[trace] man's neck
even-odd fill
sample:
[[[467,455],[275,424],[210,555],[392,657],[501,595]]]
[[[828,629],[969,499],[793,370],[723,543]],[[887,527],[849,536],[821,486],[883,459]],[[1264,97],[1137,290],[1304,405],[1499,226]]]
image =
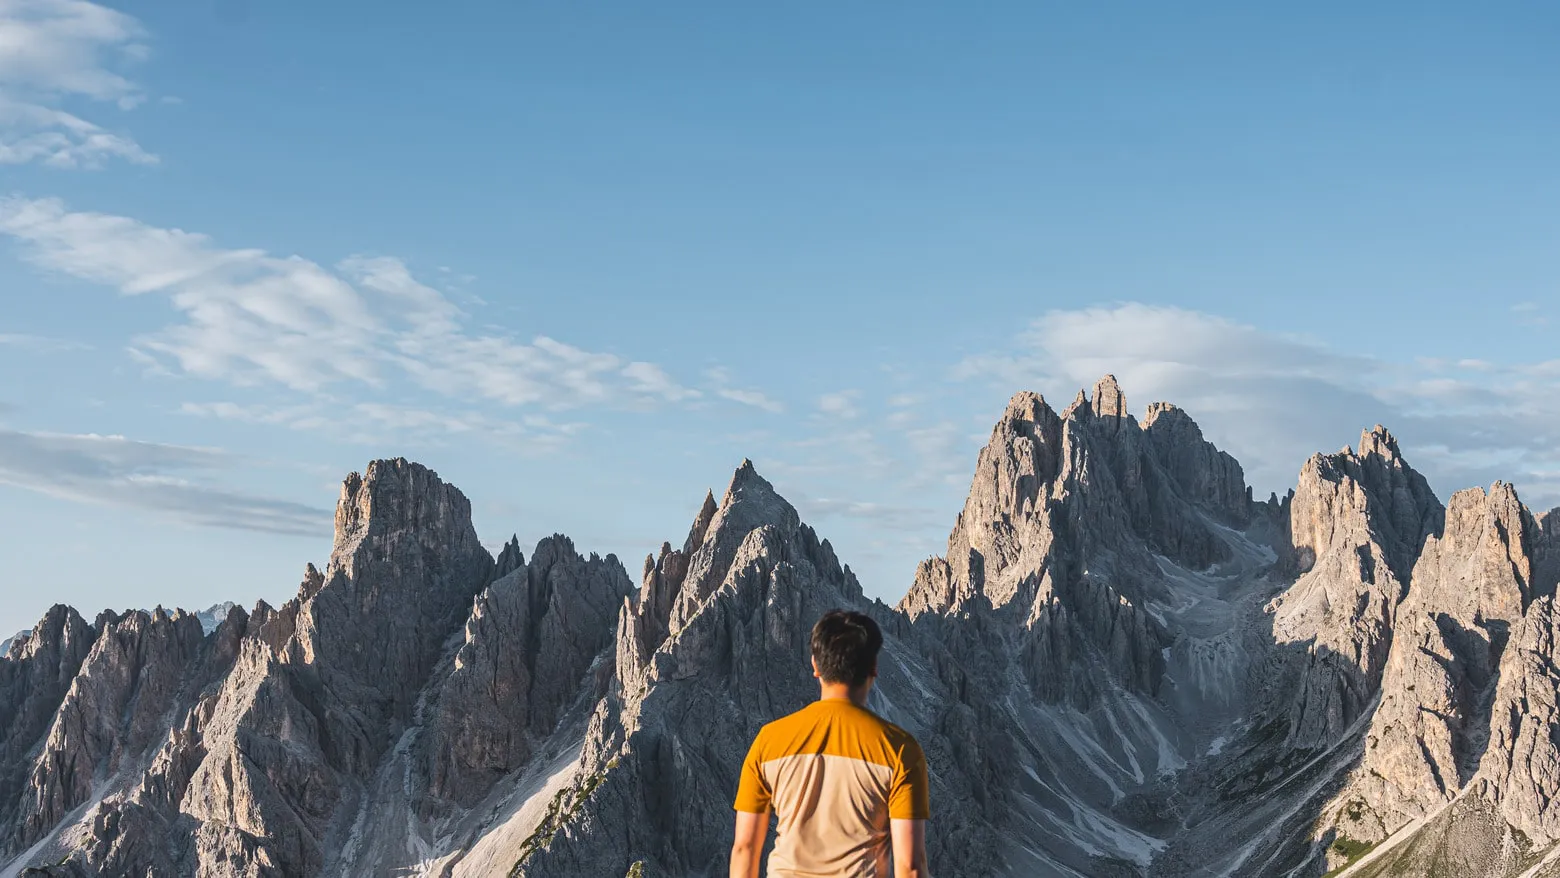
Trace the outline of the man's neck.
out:
[[[857,687],[853,687],[847,684],[824,682],[820,682],[820,700],[842,700],[847,701],[859,707],[865,708],[871,688],[870,682]]]

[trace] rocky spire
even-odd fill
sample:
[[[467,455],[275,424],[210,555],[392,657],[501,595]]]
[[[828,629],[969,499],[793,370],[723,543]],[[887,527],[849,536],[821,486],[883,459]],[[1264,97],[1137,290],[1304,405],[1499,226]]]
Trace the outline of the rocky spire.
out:
[[[1052,536],[1048,508],[1060,477],[1065,453],[1061,420],[1038,393],[1020,392],[1012,397],[979,456],[968,497],[950,535],[946,557],[922,563],[915,582],[899,606],[913,617],[923,612],[950,612],[978,595],[1002,605],[1019,594],[1019,582],[1047,567]]]
[[[466,497],[424,466],[397,459],[373,461],[362,476],[354,473],[345,481],[337,511],[335,548],[324,576],[301,587],[298,597],[276,610],[258,606],[232,672],[227,676],[212,719],[199,733],[203,757],[191,774],[182,809],[197,821],[194,843],[198,859],[259,866],[268,861],[294,873],[314,873],[337,854],[324,842],[350,814],[338,813],[414,718],[413,709],[447,642],[469,615],[474,595],[491,581],[494,562],[476,537]],[[229,814],[241,802],[247,829],[235,835]],[[291,729],[284,739],[254,735],[259,729]]]
[[[431,670],[441,643],[461,623],[475,593],[491,580],[494,561],[481,545],[472,524],[470,504],[459,490],[441,481],[433,471],[404,459],[372,461],[365,477],[354,473],[345,481],[336,515],[336,540],[323,586],[306,603],[299,618],[300,649],[330,675],[332,685],[348,685],[365,704],[384,702],[395,717],[408,717],[411,698]]]
[[[1184,410],[1164,401],[1149,405],[1142,427],[1145,436],[1157,460],[1187,499],[1213,512],[1220,520],[1235,526],[1243,526],[1251,517],[1251,500],[1241,464],[1231,456],[1206,441],[1199,426]]]
[[[1560,612],[1556,611],[1553,598],[1546,596],[1535,601],[1513,628],[1503,655],[1490,714],[1487,744],[1481,756],[1475,784],[1486,798],[1496,803],[1505,820],[1541,846],[1560,839],[1560,806],[1560,723],[1560,672]]]
[[[1118,429],[1130,416],[1126,406],[1125,395],[1120,388],[1114,375],[1107,374],[1095,384],[1092,405],[1092,410],[1095,418],[1111,424]]]
[[[166,735],[166,718],[175,702],[186,667],[197,659],[206,636],[196,616],[179,611],[170,615],[159,607],[153,611],[133,611],[109,624],[95,640],[55,718],[32,769],[29,794],[18,820],[19,846],[26,847],[47,834],[70,811],[89,800],[100,781],[135,763]]]
[[[1422,816],[1458,795],[1478,767],[1490,734],[1490,707],[1507,640],[1536,596],[1532,556],[1540,535],[1537,524],[1509,484],[1496,482],[1488,492],[1475,488],[1455,493],[1445,511],[1443,532],[1429,536],[1413,570],[1410,592],[1396,612],[1391,649],[1381,687],[1381,704],[1373,715],[1362,765],[1355,771],[1351,795],[1367,803],[1378,825],[1351,828],[1351,837],[1374,841],[1405,821]],[[1397,451],[1386,433],[1378,447]]]
[[[1290,508],[1291,556],[1301,575],[1296,583],[1272,603],[1274,638],[1280,644],[1304,644],[1303,660],[1309,667],[1297,691],[1291,712],[1291,745],[1316,748],[1334,740],[1357,719],[1378,690],[1391,639],[1394,611],[1406,593],[1411,572],[1426,538],[1440,530],[1444,510],[1423,477],[1403,460],[1393,437],[1379,425],[1362,436],[1360,454],[1347,450],[1331,455],[1314,455],[1304,466]]]
[[[17,813],[26,789],[29,803],[47,794],[33,788],[31,752],[35,751],[53,722],[71,684],[93,646],[98,635],[73,608],[63,605],[52,606],[30,632],[12,645],[10,655],[0,660],[0,826],[9,830],[0,834],[0,862],[20,849],[23,834],[15,828],[21,820]]]
[[[437,701],[417,748],[426,762],[430,796],[463,807],[474,807],[498,780],[526,764],[538,742],[551,732],[565,706],[577,696],[589,667],[612,642],[617,607],[633,588],[617,558],[581,557],[568,537],[555,534],[537,544],[530,563],[509,571],[476,596],[459,649],[436,687]]]
[[[719,508],[713,496],[713,491],[708,491],[705,498],[685,540],[682,551],[684,555],[691,555],[696,549],[702,545],[709,528]],[[744,461],[748,468],[751,469],[751,461]]]
[[[510,541],[505,544],[496,560],[494,575],[495,579],[501,578],[525,565],[525,560],[520,548],[517,536],[512,536]]]
[[[771,483],[758,474],[751,460],[744,460],[736,472],[716,512],[710,517],[701,544],[688,559],[688,571],[673,605],[668,625],[668,633],[674,633],[694,615],[702,604],[719,585],[742,543],[750,532],[765,525],[776,527],[784,534],[794,533],[802,525],[797,511],[775,491]],[[710,508],[708,496],[689,536],[690,543]]]

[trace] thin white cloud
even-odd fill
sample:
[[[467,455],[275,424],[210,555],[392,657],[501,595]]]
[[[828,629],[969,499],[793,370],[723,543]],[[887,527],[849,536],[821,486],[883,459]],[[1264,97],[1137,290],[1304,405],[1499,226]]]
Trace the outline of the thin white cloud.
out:
[[[1179,309],[1131,304],[1116,307],[1052,312],[1039,319],[1016,339],[1013,353],[968,358],[956,368],[955,377],[992,382],[1005,390],[1038,389],[1064,405],[1078,387],[1089,387],[1101,375],[1114,372],[1137,412],[1153,401],[1168,400],[1190,412],[1211,440],[1238,457],[1257,490],[1285,492],[1307,456],[1354,440],[1364,428],[1379,422],[1394,430],[1410,459],[1443,493],[1500,478],[1516,483],[1525,500],[1538,507],[1560,502],[1560,368],[1551,362],[1511,366],[1447,359],[1402,363],[1340,353],[1316,342],[1270,332],[1211,315]]]
[[[89,350],[91,346],[82,342],[24,333],[0,333],[0,346],[37,353],[49,353],[70,351]]]
[[[584,349],[541,335],[526,343],[496,334],[475,333],[463,328],[464,314],[442,293],[414,279],[403,263],[391,258],[351,257],[332,270],[301,257],[276,257],[259,250],[222,249],[202,234],[150,226],[126,217],[70,211],[57,199],[0,198],[0,231],[19,241],[27,258],[48,270],[119,289],[126,296],[163,295],[179,316],[179,322],[134,341],[141,358],[186,375],[244,385],[278,384],[295,391],[317,395],[336,385],[386,389],[406,380],[447,397],[563,410],[588,405],[631,406],[693,399],[699,392],[680,385],[657,366]]]
[[[62,109],[60,103],[71,100],[116,106],[123,111],[143,103],[146,93],[121,71],[148,57],[145,31],[134,17],[86,0],[0,0],[0,164],[42,163],[65,168],[95,168],[114,158],[147,165],[158,160],[130,138]]]
[[[317,537],[330,531],[330,512],[301,504],[237,492],[202,480],[199,476],[234,466],[235,460],[218,450],[135,441],[119,436],[34,433],[0,429],[0,483],[70,500],[153,511],[194,525]]]
[[[1539,328],[1548,327],[1549,319],[1543,308],[1539,303],[1531,301],[1524,301],[1511,306],[1510,310],[1514,316],[1518,324],[1533,328]]]
[[[734,380],[729,369],[722,367],[713,367],[705,370],[705,377],[712,384],[714,395],[722,399],[763,410],[775,414],[783,413],[785,409],[781,402],[756,389],[733,387]]]
[[[860,392],[851,390],[823,394],[818,400],[817,405],[819,413],[825,416],[846,420],[854,419],[861,414],[856,402]]]
[[[946,512],[919,507],[833,498],[810,498],[803,495],[794,495],[791,500],[805,520],[820,521],[835,518],[858,519],[889,530],[912,530],[919,531],[943,526],[948,516]]]
[[[443,446],[449,440],[470,437],[479,438],[521,453],[541,454],[557,450],[586,426],[577,422],[557,422],[543,415],[528,415],[515,420],[496,419],[478,412],[444,412],[380,402],[361,402],[349,405],[327,402],[273,406],[219,401],[183,403],[178,410],[181,414],[244,423],[279,427],[324,435],[339,441],[372,446],[429,447]]]
[[[647,362],[634,362],[623,368],[623,375],[629,380],[636,391],[643,394],[672,401],[678,401],[696,399],[702,395],[699,391],[680,386],[660,367]]]
[[[784,405],[760,391],[751,389],[740,389],[724,388],[716,391],[716,395],[724,399],[741,404],[761,409],[770,413],[779,414],[784,412]]]

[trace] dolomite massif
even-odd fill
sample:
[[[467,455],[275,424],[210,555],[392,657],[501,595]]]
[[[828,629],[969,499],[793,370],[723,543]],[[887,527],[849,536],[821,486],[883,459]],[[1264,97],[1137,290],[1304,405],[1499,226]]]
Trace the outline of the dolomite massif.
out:
[[[1444,506],[1383,427],[1366,430],[1357,447],[1309,459],[1289,496],[1253,501],[1238,461],[1209,444],[1186,411],[1155,402],[1138,421],[1110,376],[1059,411],[1035,393],[1015,394],[979,455],[969,495],[942,554],[924,561],[897,606],[867,599],[850,567],[746,461],[720,499],[706,495],[685,538],[646,557],[637,588],[617,558],[582,554],[566,536],[548,536],[526,555],[513,540],[495,558],[478,542],[466,497],[426,468],[404,460],[377,460],[342,485],[333,552],[323,572],[309,564],[293,600],[203,616],[176,610],[81,613],[56,605],[0,656],[0,876],[699,876],[723,874],[736,769],[757,727],[816,695],[806,660],[810,622],[831,606],[857,607],[879,619],[887,638],[872,706],[922,740],[933,778],[932,867],[937,876],[1560,876],[1560,612],[1560,513],[1534,514],[1507,483],[1457,492]]]

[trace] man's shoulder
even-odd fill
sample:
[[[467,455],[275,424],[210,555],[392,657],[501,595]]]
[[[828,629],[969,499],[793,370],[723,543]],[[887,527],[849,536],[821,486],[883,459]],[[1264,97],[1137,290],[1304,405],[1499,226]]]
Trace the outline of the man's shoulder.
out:
[[[908,730],[878,715],[877,719],[881,725],[882,733],[892,749],[899,751],[919,753],[921,748],[915,736]]]
[[[793,712],[772,720],[762,726],[760,734],[766,731],[774,731],[792,728],[799,725],[816,723],[816,711],[817,703],[815,702]]]
[[[755,738],[756,743],[770,742],[780,739],[790,739],[800,729],[816,724],[816,718],[811,715],[813,705],[809,706],[770,721],[761,726]]]

